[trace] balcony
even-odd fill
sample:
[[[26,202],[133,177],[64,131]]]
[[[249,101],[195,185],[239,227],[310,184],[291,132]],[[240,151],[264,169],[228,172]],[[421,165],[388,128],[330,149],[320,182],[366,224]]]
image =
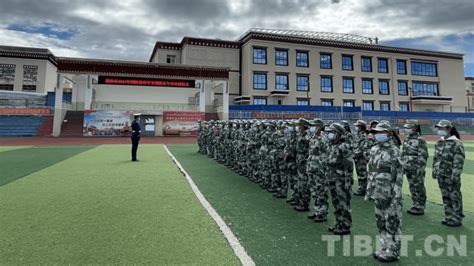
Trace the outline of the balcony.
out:
[[[272,89],[270,93],[271,93],[270,97],[283,97],[288,95],[289,94],[289,90],[276,89]]]
[[[237,104],[247,104],[251,103],[251,97],[248,95],[243,95],[241,96],[235,97],[234,99],[234,103]]]
[[[416,96],[413,96],[411,99],[414,104],[418,104],[423,105],[421,104],[438,105],[450,105],[452,102],[452,97],[450,96],[442,96],[430,95],[432,96],[424,95],[420,95]]]

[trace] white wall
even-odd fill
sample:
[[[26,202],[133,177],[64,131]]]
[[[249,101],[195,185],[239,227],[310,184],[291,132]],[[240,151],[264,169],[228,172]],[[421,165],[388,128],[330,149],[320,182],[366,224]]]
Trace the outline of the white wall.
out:
[[[22,91],[23,79],[23,65],[38,65],[37,88],[36,92],[41,93],[45,93],[48,91],[54,91],[56,84],[57,77],[56,68],[53,64],[46,60],[29,59],[15,58],[5,58],[1,57],[0,60],[0,64],[16,64],[15,75],[14,91]]]

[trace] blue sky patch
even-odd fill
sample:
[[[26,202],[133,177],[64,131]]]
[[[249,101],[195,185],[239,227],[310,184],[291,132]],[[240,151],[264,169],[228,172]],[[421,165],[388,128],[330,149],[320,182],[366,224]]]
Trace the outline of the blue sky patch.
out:
[[[63,28],[55,24],[43,24],[38,26],[34,26],[22,24],[12,24],[7,27],[8,31],[9,30],[29,33],[42,34],[49,37],[58,39],[63,40],[68,40],[78,33],[76,29]]]

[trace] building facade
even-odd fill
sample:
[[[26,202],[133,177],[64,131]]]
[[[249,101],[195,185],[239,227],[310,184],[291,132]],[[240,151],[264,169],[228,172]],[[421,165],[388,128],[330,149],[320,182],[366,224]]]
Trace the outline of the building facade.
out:
[[[210,39],[200,39],[185,37],[181,43],[157,43],[149,61],[161,63],[202,65],[228,67],[230,71],[229,87],[232,104],[305,105],[340,106],[358,106],[365,110],[408,111],[465,112],[467,107],[462,54],[383,46],[375,43],[369,39],[358,36],[338,34],[320,34],[312,32],[251,29],[236,41],[232,42]]]

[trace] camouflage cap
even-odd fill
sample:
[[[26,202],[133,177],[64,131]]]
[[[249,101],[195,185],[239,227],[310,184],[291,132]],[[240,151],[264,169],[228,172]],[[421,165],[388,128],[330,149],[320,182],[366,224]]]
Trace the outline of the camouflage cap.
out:
[[[411,128],[417,127],[418,126],[418,122],[415,120],[409,120],[405,125],[404,123],[404,128],[410,129]]]
[[[371,130],[373,132],[391,132],[392,130],[392,128],[390,124],[386,123],[378,123],[376,127]]]
[[[311,122],[312,125],[317,126],[324,126],[324,124],[323,120],[318,118],[319,119],[313,119]]]
[[[332,123],[330,126],[325,128],[325,130],[326,132],[335,131],[341,134],[344,134],[346,131],[344,127],[344,126],[339,123]]]
[[[367,123],[363,120],[357,120],[354,124],[354,126],[367,126]]]
[[[442,119],[444,120],[440,120],[435,126],[435,127],[440,128],[451,128],[453,127],[452,123],[448,120]]]
[[[298,124],[304,126],[309,126],[310,124],[308,120],[303,118],[299,118],[301,119],[298,119]]]

